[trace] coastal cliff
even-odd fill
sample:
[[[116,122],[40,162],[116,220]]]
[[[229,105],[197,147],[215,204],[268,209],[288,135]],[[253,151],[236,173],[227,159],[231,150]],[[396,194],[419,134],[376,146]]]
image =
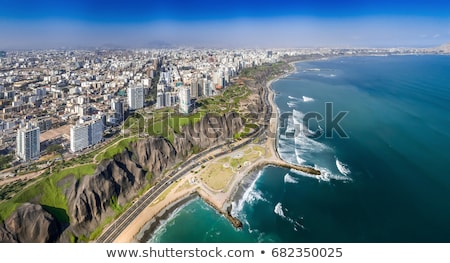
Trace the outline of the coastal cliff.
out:
[[[66,215],[68,222],[60,222],[52,213],[54,209],[40,205],[38,196],[26,203],[20,205],[0,226],[0,242],[67,242],[75,240],[81,241],[86,240],[97,227],[105,220],[115,214],[113,206],[122,207],[138,195],[139,191],[143,189],[149,183],[156,181],[162,175],[164,171],[187,158],[195,149],[201,150],[225,141],[241,130],[244,125],[243,119],[236,113],[228,113],[223,115],[207,114],[198,122],[192,125],[184,126],[172,142],[162,137],[150,137],[131,143],[129,147],[109,160],[103,160],[97,167],[94,174],[78,178],[74,175],[70,175],[59,181],[58,185],[62,190],[67,203],[68,210]]]

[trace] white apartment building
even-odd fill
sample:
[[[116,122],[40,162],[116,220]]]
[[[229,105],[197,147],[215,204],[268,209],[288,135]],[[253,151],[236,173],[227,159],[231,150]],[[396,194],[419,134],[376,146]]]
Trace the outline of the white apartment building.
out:
[[[127,95],[129,108],[130,110],[134,110],[139,109],[144,107],[144,88],[142,87],[129,87],[127,90]]]
[[[16,155],[24,161],[30,161],[28,160],[38,159],[40,155],[40,131],[39,127],[35,127],[28,123],[25,127],[19,128],[17,132],[16,145]]]
[[[185,114],[191,113],[190,112],[191,104],[190,89],[186,87],[183,87],[179,89],[179,112]]]
[[[84,120],[79,121],[76,125],[71,126],[70,133],[70,150],[73,152],[77,152],[96,144],[103,140],[103,131],[104,129],[101,117],[87,121],[82,121]]]

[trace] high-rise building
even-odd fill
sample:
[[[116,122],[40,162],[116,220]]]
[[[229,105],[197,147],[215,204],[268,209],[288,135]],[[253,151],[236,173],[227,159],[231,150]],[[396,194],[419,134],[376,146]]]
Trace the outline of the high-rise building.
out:
[[[89,145],[89,126],[85,125],[77,125],[79,124],[72,126],[70,129],[70,150],[73,152],[77,152],[82,150],[88,147]]]
[[[165,93],[163,92],[157,92],[157,97],[156,108],[160,108],[165,107]]]
[[[130,110],[134,110],[139,109],[144,107],[144,88],[142,87],[129,87],[127,91],[128,101],[129,108]]]
[[[204,78],[202,83],[203,95],[206,97],[212,96],[212,92],[211,81],[205,78]]]
[[[89,138],[88,136],[89,143],[90,145],[94,145],[102,141],[103,137],[103,132],[104,128],[103,121],[100,117],[99,119],[93,121],[88,125],[89,129],[88,132]]]
[[[35,127],[28,123],[25,127],[19,128],[17,132],[16,145],[16,155],[24,161],[30,161],[28,160],[38,159],[40,155],[40,131],[39,127]]]
[[[103,140],[103,133],[104,127],[102,118],[100,117],[87,121],[80,120],[76,125],[71,126],[70,133],[70,148],[72,152],[77,152],[82,150],[88,147],[96,144]]]
[[[115,99],[112,99],[111,102],[111,110],[115,111],[114,112],[114,117],[119,120],[123,120],[123,102],[119,100]]]
[[[186,87],[183,87],[179,89],[179,112],[184,114],[188,114],[190,111],[191,98],[190,97],[190,89]]]
[[[198,98],[199,96],[199,92],[198,83],[197,79],[193,78],[191,82],[191,86],[190,90],[191,94],[190,94],[192,98]]]

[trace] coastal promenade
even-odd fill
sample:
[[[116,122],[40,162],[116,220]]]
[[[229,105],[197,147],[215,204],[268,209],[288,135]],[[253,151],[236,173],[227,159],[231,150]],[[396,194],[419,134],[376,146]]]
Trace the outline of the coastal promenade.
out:
[[[132,242],[140,242],[145,232],[153,230],[158,224],[158,220],[165,217],[181,204],[195,195],[199,196],[223,215],[236,227],[241,227],[242,223],[231,215],[231,202],[239,184],[245,176],[268,165],[283,167],[320,177],[321,172],[311,167],[296,165],[285,161],[280,158],[277,149],[278,112],[274,100],[274,94],[271,88],[272,83],[279,78],[266,82],[263,98],[266,105],[265,111],[260,127],[246,138],[235,143],[228,152],[223,149],[224,145],[218,145],[191,157],[176,170],[171,172],[151,188],[126,211],[105,229],[96,242],[115,242],[119,243]],[[246,165],[234,173],[222,189],[212,189],[202,178],[203,171],[219,160],[232,158],[237,152],[252,146],[263,148],[265,152],[260,154],[258,158],[248,161]],[[220,177],[225,175],[219,169],[214,176]],[[290,72],[280,77],[286,77]],[[208,157],[206,162],[204,158]]]

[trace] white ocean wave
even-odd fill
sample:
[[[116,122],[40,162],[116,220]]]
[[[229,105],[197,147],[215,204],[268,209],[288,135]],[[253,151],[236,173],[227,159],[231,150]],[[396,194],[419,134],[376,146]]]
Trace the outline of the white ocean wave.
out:
[[[262,174],[264,170],[260,170],[257,175],[256,177],[251,184],[244,193],[241,199],[236,203],[237,202],[232,202],[232,209],[231,213],[233,216],[237,216],[242,209],[245,204],[245,203],[252,204],[256,202],[257,201],[268,201],[263,197],[263,193],[256,189],[256,182]]]
[[[256,190],[251,191],[245,200],[248,204],[253,204],[258,201],[262,201],[269,202],[263,197],[263,193],[261,191],[254,189]]]
[[[286,215],[285,212],[288,212],[288,209],[283,207],[281,203],[279,201],[274,208],[274,213],[278,215],[282,218],[291,223],[294,230],[294,231],[298,231],[300,229],[298,228],[305,229],[305,228],[301,223]]]
[[[333,78],[337,76],[334,74],[317,74],[317,76],[327,78]]]
[[[293,123],[296,124],[303,124],[303,119],[305,114],[302,112],[294,109],[292,112]]]
[[[300,111],[293,109],[292,112],[292,116],[288,118],[286,130],[289,131],[294,131],[294,139],[290,138],[287,138],[285,134],[280,134],[278,142],[278,150],[282,158],[286,161],[297,164],[302,164],[306,162],[304,155],[309,154],[313,152],[322,152],[332,150],[328,146],[322,143],[316,141],[308,136],[314,133],[306,128],[303,124],[303,118],[304,114]]]
[[[316,152],[320,151],[329,150],[330,148],[324,144],[307,137],[303,132],[304,130],[311,134],[315,133],[311,131],[304,127],[303,120],[303,118],[304,114],[300,111],[298,111],[294,109],[293,111],[292,120],[293,126],[296,130],[295,137],[295,145],[299,145],[302,150],[302,151],[306,151],[310,152],[312,151]],[[290,124],[288,121],[288,129]]]
[[[343,175],[348,176],[351,172],[347,164],[343,163],[336,158],[336,165],[338,169]]]
[[[303,102],[312,102],[315,100],[313,98],[305,96],[302,96]]]
[[[290,102],[287,102],[288,107],[291,108],[295,108],[296,107],[296,103],[292,101],[288,101]]]
[[[279,215],[280,217],[285,218],[285,216],[283,210],[282,204],[279,202],[278,202],[275,207],[274,210],[275,214]]]
[[[290,172],[299,175],[306,177],[307,177],[319,180],[320,181],[329,181],[329,179],[323,175],[315,175],[307,173],[293,169],[291,169]]]
[[[329,170],[327,168],[316,166],[315,164],[314,169],[318,170],[322,173],[319,175],[314,175],[303,172],[293,169],[290,170],[290,172],[306,177],[317,179],[319,181],[323,181],[328,182],[332,180],[347,181],[353,181],[350,177],[334,174]]]
[[[324,179],[324,181],[330,181],[331,179],[335,180],[346,181],[352,181],[352,179],[350,177],[334,174],[328,169],[323,167],[320,167],[316,165],[313,167],[321,172],[321,177],[325,178]]]
[[[298,134],[294,139],[295,145],[299,146],[296,149],[303,153],[310,152],[320,152],[325,151],[331,149],[326,145],[324,144],[307,137],[305,134],[299,133]]]
[[[284,177],[284,183],[298,183],[298,180],[294,177],[288,173],[286,173]]]
[[[303,159],[298,155],[300,154],[296,154],[296,160],[298,164],[303,164],[307,161]],[[296,151],[297,153],[297,150]]]

